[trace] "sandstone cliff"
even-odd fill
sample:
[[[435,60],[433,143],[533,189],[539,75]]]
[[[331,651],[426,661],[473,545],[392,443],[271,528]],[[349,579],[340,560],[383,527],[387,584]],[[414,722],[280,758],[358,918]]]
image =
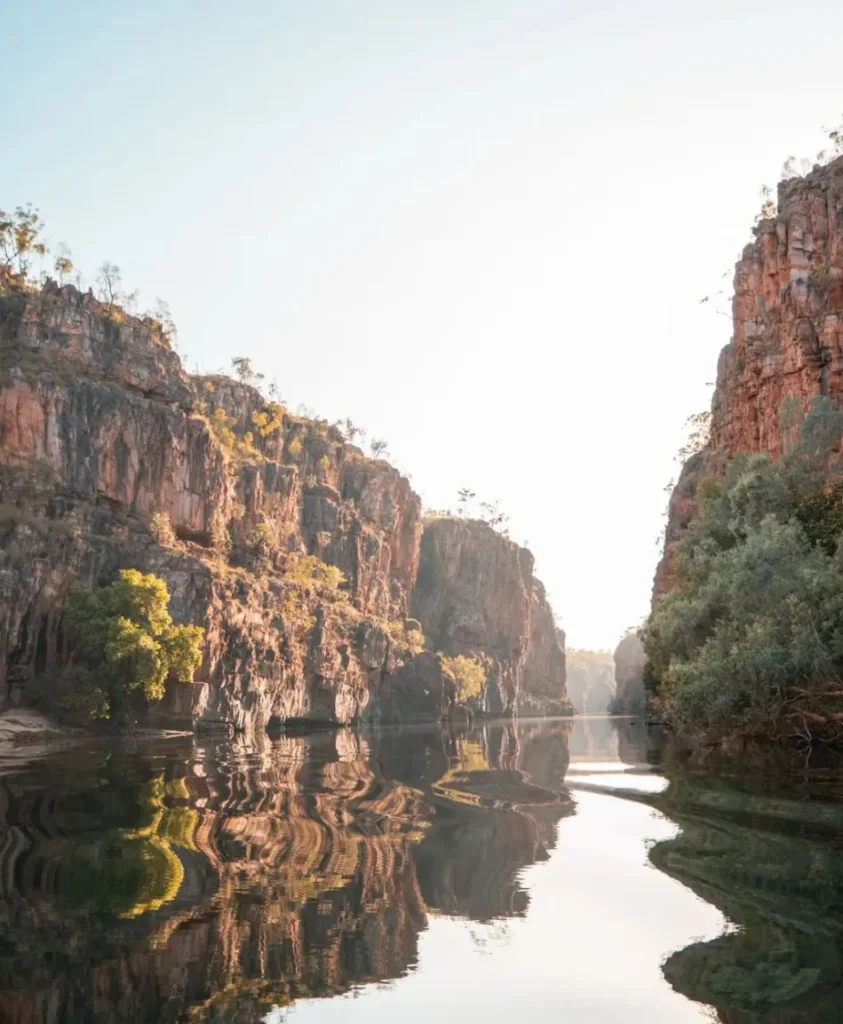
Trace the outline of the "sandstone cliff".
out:
[[[21,700],[26,681],[62,659],[61,609],[72,587],[108,584],[120,568],[135,567],[164,578],[172,595],[171,611],[177,621],[193,621],[206,627],[204,660],[194,685],[173,684],[154,714],[168,721],[252,729],[290,718],[342,722],[377,717],[436,718],[453,708],[454,694],[434,652],[418,655],[407,634],[407,617],[418,573],[422,527],[420,501],[404,477],[384,461],[367,458],[327,422],[295,416],[266,400],[255,388],[221,377],[189,377],[160,326],[50,281],[42,290],[8,289],[0,295],[0,705]],[[516,693],[544,693],[564,700],[564,655],[555,638],[552,615],[525,561],[521,575],[501,578],[478,562],[462,568],[480,575],[473,587],[514,587],[513,594],[489,588],[483,601],[519,604],[516,669],[507,659],[508,694],[493,709],[514,710]],[[340,569],[345,579],[338,587],[323,584],[313,567],[324,564]],[[498,640],[477,636],[478,650]]]
[[[620,714],[643,713],[647,705],[647,695],[644,685],[644,674],[646,658],[642,642],[636,633],[628,633],[619,643],[614,653],[616,696],[615,708]]]
[[[734,272],[733,338],[720,355],[713,399],[710,442],[686,463],[670,502],[664,555],[656,574],[654,593],[656,597],[674,585],[671,561],[672,548],[696,510],[696,487],[701,476],[722,473],[725,462],[739,451],[765,451],[780,456],[790,431],[788,406],[804,413],[813,399],[822,395],[843,402],[843,159],[778,185],[778,214],[757,224],[754,241],[745,248]]]
[[[485,700],[487,713],[571,713],[566,691],[564,634],[557,628],[542,585],[533,575],[534,556],[481,521],[447,518],[428,518],[423,532],[418,577],[411,606],[433,648],[448,655],[485,655],[489,660]]]

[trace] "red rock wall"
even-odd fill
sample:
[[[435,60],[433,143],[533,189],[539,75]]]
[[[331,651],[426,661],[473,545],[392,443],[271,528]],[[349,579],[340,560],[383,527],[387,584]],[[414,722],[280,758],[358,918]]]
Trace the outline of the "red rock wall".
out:
[[[266,403],[255,389],[222,378],[191,380],[155,324],[108,310],[90,296],[49,285],[40,292],[11,292],[0,298],[0,704],[19,695],[20,685],[58,658],[60,608],[75,583],[93,586],[109,582],[123,566],[156,572],[169,584],[174,615],[206,627],[206,650],[198,687],[178,687],[156,711],[249,729],[274,717],[312,717],[346,721],[373,713],[383,677],[395,667],[396,650],[386,624],[406,617],[418,557],[421,507],[405,478],[385,463],[367,460],[328,425],[289,415],[265,438],[255,430],[252,447],[226,449],[208,419],[218,407],[232,414],[239,437]],[[343,570],[348,587],[334,599],[308,602],[314,628],[300,629],[284,614],[286,560],[291,553],[310,554]],[[159,544],[150,529],[156,513],[170,520],[178,541]]]
[[[219,376],[189,378],[156,322],[131,317],[71,288],[48,284],[41,290],[0,293],[0,705],[21,698],[25,682],[61,658],[61,609],[73,585],[106,585],[122,567],[157,573],[169,586],[173,616],[206,627],[205,655],[194,687],[174,686],[154,713],[171,720],[254,729],[277,716],[339,721],[398,714],[403,703],[414,718],[447,713],[454,699],[438,664],[428,653],[415,664],[400,639],[420,572],[421,503],[404,476],[383,461],[368,459],[331,425],[273,409],[256,388]],[[564,697],[564,647],[541,585],[532,576],[532,556],[482,524],[461,525],[438,546],[439,527],[433,525],[427,546],[438,551],[438,581],[426,576],[425,605],[431,652],[483,651],[495,661],[497,698],[490,710],[557,708]],[[304,554],[340,569],[346,581],[337,593],[309,595],[299,617],[290,608],[289,566]],[[425,701],[390,683],[396,672],[422,689]],[[163,517],[176,537],[163,538],[155,523]],[[274,426],[262,435],[260,417],[268,412]]]
[[[665,553],[656,574],[654,596],[674,587],[671,549],[696,510],[696,484],[701,475],[721,473],[727,460],[740,451],[765,451],[777,457],[791,438],[787,415],[781,417],[787,403],[805,412],[818,395],[843,403],[843,159],[805,176],[779,184],[777,216],[757,225],[753,242],[746,246],[735,268],[732,341],[720,354],[713,400],[711,438],[706,449],[687,463],[670,503]]]

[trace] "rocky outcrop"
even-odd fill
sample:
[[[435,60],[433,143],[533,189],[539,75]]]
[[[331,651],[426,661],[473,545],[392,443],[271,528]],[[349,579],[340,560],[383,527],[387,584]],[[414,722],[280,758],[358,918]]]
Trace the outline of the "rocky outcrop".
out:
[[[745,248],[734,272],[733,338],[720,355],[713,399],[710,442],[686,464],[670,502],[665,552],[656,574],[654,593],[656,597],[675,586],[671,550],[696,511],[696,487],[701,476],[721,474],[725,463],[739,451],[763,451],[778,457],[794,438],[799,416],[808,410],[812,400],[823,395],[839,403],[843,400],[843,160],[839,159],[801,178],[790,179],[779,184],[777,215],[757,224],[754,241]]]
[[[620,713],[629,714],[644,713],[647,705],[647,695],[644,685],[644,675],[646,656],[643,645],[637,634],[633,632],[623,637],[614,653],[616,696],[615,710]]]
[[[158,574],[168,585],[174,619],[199,623],[207,630],[203,662],[193,685],[174,684],[151,713],[157,721],[252,730],[290,718],[340,723],[386,717],[438,718],[454,706],[453,689],[432,653],[417,658],[407,637],[408,616],[418,575],[422,527],[420,502],[406,478],[382,460],[369,459],[326,422],[292,415],[251,386],[219,376],[187,376],[160,325],[49,281],[42,290],[11,288],[0,294],[0,706],[19,702],[29,679],[63,659],[62,608],[72,587],[107,585],[122,567]],[[501,597],[518,608],[517,657],[500,657],[503,697],[493,709],[512,710],[515,696],[564,697],[564,655],[556,640],[551,612],[522,552],[520,574],[504,580],[477,561],[459,570],[475,572],[474,590],[492,586],[486,605]],[[339,583],[322,580],[314,566],[334,566],[343,574]],[[495,558],[494,541],[485,550]]]
[[[564,633],[557,628],[542,585],[533,575],[534,560],[532,554],[480,521],[444,517],[427,519],[422,538],[418,577],[412,600],[413,612],[433,648],[447,655],[484,655],[490,660],[483,706],[488,713],[571,713],[565,687]]]

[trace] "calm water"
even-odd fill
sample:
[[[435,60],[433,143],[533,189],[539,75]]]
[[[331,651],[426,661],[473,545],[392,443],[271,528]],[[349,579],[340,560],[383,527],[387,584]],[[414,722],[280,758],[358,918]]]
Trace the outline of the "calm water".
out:
[[[75,747],[25,764],[0,763],[0,1022],[85,1022],[291,1022],[295,1024],[456,1021],[651,1022],[838,1022],[843,1020],[843,801],[834,772],[795,771],[783,779],[763,764],[732,775],[683,766],[640,727],[605,719],[494,725],[465,730],[347,731],[263,741],[259,747],[190,739]]]

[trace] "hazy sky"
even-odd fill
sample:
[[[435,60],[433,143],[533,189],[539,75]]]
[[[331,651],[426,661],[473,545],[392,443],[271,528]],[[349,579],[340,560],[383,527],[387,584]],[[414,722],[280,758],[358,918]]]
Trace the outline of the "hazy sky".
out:
[[[572,646],[609,646],[646,612],[672,461],[686,416],[708,406],[718,350],[728,339],[728,321],[698,300],[720,286],[749,236],[761,184],[774,182],[787,155],[814,155],[843,110],[843,3],[830,2],[627,0],[615,3],[563,0],[240,0],[147,0],[146,4],[0,0],[0,33],[6,42],[0,125],[0,207],[33,200],[42,209],[51,241],[67,241],[90,281],[103,258],[114,260],[150,307],[159,295],[170,302],[190,369],[219,370],[235,355],[251,356],[293,408],[303,402],[330,419],[349,416],[390,442],[391,456],[431,507],[451,506],[461,485],[503,502],[516,539],[529,542]]]

